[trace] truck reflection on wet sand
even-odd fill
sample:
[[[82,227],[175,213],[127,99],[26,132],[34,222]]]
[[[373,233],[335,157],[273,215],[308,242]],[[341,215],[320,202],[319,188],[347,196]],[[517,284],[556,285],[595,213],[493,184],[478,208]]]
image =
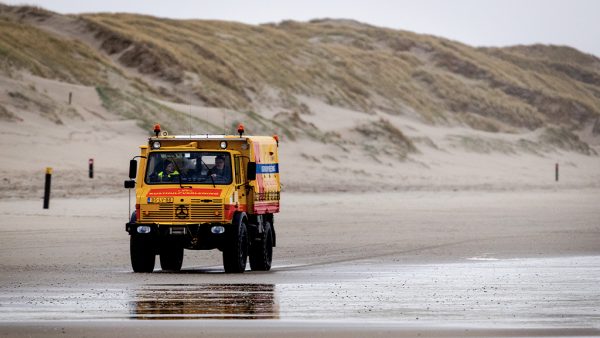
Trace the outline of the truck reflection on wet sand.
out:
[[[131,319],[151,320],[178,319],[279,319],[279,308],[274,294],[275,286],[271,284],[172,284],[170,285],[148,285],[134,291],[133,299],[129,304]]]

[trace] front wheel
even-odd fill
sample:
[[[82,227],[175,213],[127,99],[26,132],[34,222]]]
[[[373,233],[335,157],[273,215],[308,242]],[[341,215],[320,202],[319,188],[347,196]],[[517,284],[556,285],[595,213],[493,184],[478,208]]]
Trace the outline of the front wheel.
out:
[[[180,271],[182,266],[183,259],[184,253],[184,248],[181,246],[173,244],[166,244],[161,248],[160,255],[160,263],[162,270],[167,271]]]
[[[238,226],[233,225],[231,235],[229,238],[229,242],[223,251],[223,264],[226,273],[243,273],[245,270],[247,262],[248,250],[248,234],[246,225],[244,219],[240,219]]]
[[[253,241],[252,245],[250,249],[250,266],[253,271],[269,271],[271,267],[273,246],[273,232],[271,223],[267,220],[264,224],[264,230],[258,241]]]
[[[130,255],[132,267],[134,272],[153,272],[154,267],[155,263],[155,253],[153,245],[153,241],[143,236],[137,235],[130,235]]]

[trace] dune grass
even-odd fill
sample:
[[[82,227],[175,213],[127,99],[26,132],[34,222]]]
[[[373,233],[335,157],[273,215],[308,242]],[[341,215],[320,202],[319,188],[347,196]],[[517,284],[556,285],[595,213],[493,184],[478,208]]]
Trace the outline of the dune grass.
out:
[[[277,24],[254,26],[231,22],[188,20],[181,21],[128,14],[99,14],[82,16],[98,29],[109,31],[151,49],[154,53],[145,56],[158,67],[169,64],[171,68],[198,74],[199,81],[194,87],[195,94],[209,105],[242,110],[252,109],[255,97],[261,97],[265,90],[273,88],[291,95],[305,95],[320,98],[329,104],[371,113],[377,110],[399,115],[408,107],[420,113],[427,122],[440,123],[467,118],[464,122],[476,128],[494,130],[490,123],[477,123],[472,117],[477,116],[519,128],[536,129],[547,121],[559,122],[558,115],[569,115],[574,107],[581,107],[572,126],[578,128],[600,114],[595,76],[600,77],[594,58],[578,56],[576,51],[547,47],[543,53],[520,48],[492,49],[477,49],[449,40],[340,20],[316,20],[306,23],[288,21]],[[577,76],[567,76],[569,67],[577,67]],[[290,108],[290,100],[280,100],[279,105]],[[164,70],[157,70],[157,74],[165,79]],[[573,62],[581,59],[588,62],[582,65]],[[131,66],[144,67],[142,61]]]
[[[106,82],[103,76],[103,69],[110,67],[107,61],[98,53],[80,41],[61,39],[40,29],[6,18],[0,17],[0,55],[2,59],[0,66],[6,73],[15,68],[24,69],[38,76],[73,83],[89,85]]]

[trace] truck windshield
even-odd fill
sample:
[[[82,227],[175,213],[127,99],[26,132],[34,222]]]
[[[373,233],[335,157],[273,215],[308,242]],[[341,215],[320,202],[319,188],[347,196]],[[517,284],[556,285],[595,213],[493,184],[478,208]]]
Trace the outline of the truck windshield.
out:
[[[181,183],[192,184],[214,184],[221,185],[230,184],[232,181],[231,159],[229,153],[223,152],[198,152],[154,152],[150,153],[147,164],[145,179],[146,184],[177,184]]]

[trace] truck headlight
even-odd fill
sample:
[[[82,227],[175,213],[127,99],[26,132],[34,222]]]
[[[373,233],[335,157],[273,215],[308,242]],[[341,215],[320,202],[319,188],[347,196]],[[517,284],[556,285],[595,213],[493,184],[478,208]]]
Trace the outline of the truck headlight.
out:
[[[154,141],[152,144],[152,149],[160,149],[161,145],[159,141]]]
[[[223,234],[225,232],[225,228],[222,226],[214,226],[211,228],[211,232],[214,234]]]
[[[137,232],[141,234],[146,234],[151,232],[151,230],[150,226],[138,226],[137,228]]]
[[[227,142],[225,141],[221,141],[220,144],[221,149],[226,149],[227,147]]]

